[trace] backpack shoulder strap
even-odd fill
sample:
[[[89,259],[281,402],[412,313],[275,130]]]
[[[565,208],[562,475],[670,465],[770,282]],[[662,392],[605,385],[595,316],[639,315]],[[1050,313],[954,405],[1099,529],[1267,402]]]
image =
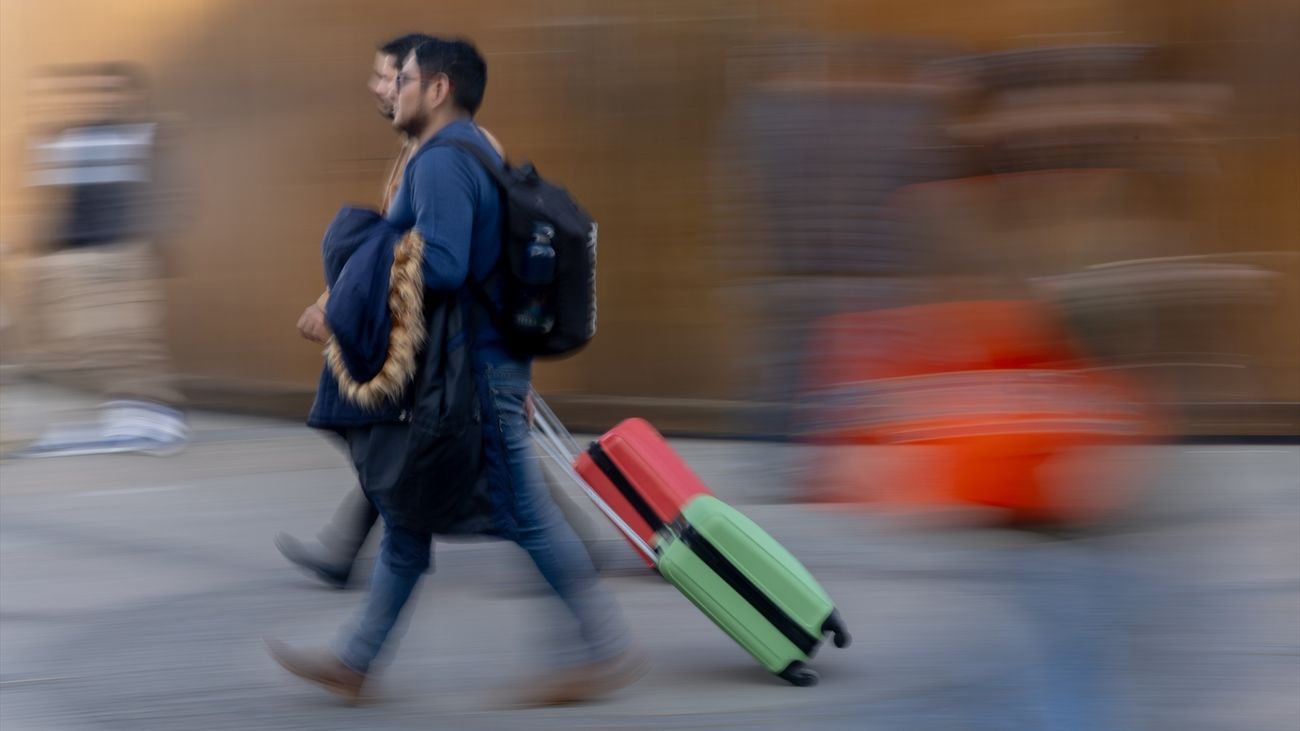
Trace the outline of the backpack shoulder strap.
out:
[[[468,140],[462,139],[448,139],[435,144],[452,146],[468,152],[481,164],[501,188],[508,188],[510,181],[507,172],[507,165],[490,154],[480,146]]]
[[[434,143],[438,146],[452,146],[466,151],[480,163],[503,191],[509,186],[509,180],[505,163],[489,154],[480,146],[464,139],[448,139]],[[481,282],[471,275],[466,278],[474,298],[499,328],[504,328],[505,317],[486,292],[486,282]],[[489,281],[499,275],[506,257],[504,247],[488,276]]]

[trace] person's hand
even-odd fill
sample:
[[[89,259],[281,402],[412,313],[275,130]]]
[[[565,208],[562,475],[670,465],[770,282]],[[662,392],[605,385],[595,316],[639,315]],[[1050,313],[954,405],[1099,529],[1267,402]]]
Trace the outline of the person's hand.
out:
[[[324,307],[318,303],[314,303],[306,308],[297,323],[297,328],[300,335],[307,340],[318,343],[326,343],[332,335],[326,322]]]

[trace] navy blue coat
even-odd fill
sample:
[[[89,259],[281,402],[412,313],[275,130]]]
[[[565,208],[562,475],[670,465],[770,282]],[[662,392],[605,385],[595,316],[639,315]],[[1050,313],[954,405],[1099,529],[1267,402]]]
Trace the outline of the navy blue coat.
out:
[[[346,207],[338,213],[326,232],[322,245],[325,280],[331,292],[326,307],[326,319],[334,337],[333,345],[348,373],[358,382],[369,382],[380,373],[388,352],[392,318],[389,307],[390,276],[396,247],[403,234],[376,211]],[[322,370],[315,400],[307,421],[309,426],[333,430],[406,420],[412,406],[410,393],[404,393],[397,399],[381,399],[364,406],[342,396],[338,379],[327,364]]]
[[[424,244],[414,232],[402,232],[374,211],[344,207],[327,230],[321,250],[330,293],[325,316],[333,335],[308,424],[348,435],[351,456],[364,492],[389,523],[416,531],[443,534],[496,534],[499,521],[493,518],[482,448],[481,411],[470,361],[470,329],[466,326],[467,298],[465,294],[425,291],[420,275]]]

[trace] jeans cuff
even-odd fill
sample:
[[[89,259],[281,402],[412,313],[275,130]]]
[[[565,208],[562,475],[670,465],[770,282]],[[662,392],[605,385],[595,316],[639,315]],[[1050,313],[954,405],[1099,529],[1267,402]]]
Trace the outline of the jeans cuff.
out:
[[[353,671],[363,675],[367,674],[370,666],[370,662],[359,662],[348,650],[349,641],[339,641],[333,650],[335,656],[344,666]]]

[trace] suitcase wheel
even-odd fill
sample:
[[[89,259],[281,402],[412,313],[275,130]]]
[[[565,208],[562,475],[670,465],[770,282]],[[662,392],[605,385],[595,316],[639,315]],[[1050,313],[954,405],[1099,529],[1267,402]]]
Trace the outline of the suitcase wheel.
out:
[[[844,624],[837,610],[833,610],[831,614],[823,624],[822,629],[823,634],[828,633],[832,633],[833,637],[833,642],[837,648],[844,648],[849,646],[852,642],[852,638]]]
[[[811,669],[806,667],[804,663],[800,661],[795,661],[785,668],[778,676],[795,686],[800,687],[808,687],[815,686],[819,680],[819,675]]]

